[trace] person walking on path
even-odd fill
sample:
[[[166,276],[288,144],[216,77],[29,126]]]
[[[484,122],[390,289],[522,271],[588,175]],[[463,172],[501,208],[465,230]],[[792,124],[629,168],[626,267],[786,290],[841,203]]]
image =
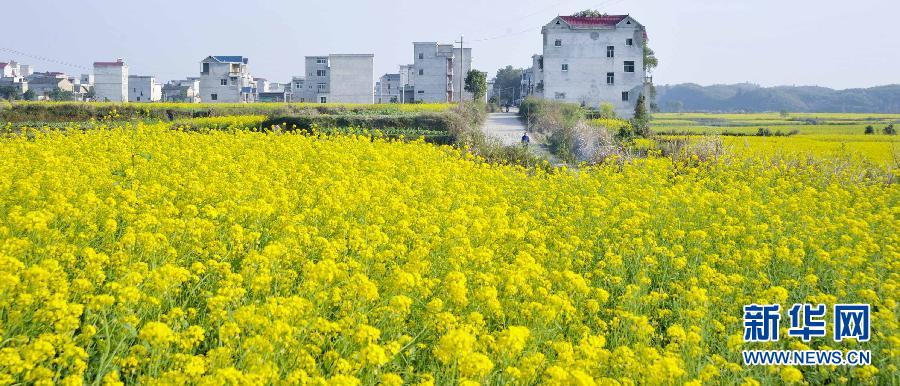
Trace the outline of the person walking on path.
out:
[[[530,137],[529,137],[527,132],[524,132],[523,136],[521,138],[521,143],[527,148],[530,143]]]

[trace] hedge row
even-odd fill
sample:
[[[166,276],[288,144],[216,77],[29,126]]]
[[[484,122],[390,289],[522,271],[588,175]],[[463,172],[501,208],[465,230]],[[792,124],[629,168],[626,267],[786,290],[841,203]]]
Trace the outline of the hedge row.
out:
[[[378,115],[315,115],[293,116],[278,116],[267,119],[260,125],[263,129],[277,127],[283,130],[309,130],[314,127],[323,128],[341,128],[354,127],[385,131],[392,129],[419,130],[442,132],[448,132],[451,124],[448,113],[424,113],[416,115],[388,116]]]
[[[414,115],[422,113],[445,110],[445,105],[380,105],[259,103],[239,104],[135,103],[130,104],[70,102],[62,103],[40,102],[23,102],[0,106],[0,122],[71,122],[106,119],[118,120],[141,119],[153,119],[171,121],[178,119],[223,116],[244,115],[289,116],[296,115],[386,115],[395,116]]]

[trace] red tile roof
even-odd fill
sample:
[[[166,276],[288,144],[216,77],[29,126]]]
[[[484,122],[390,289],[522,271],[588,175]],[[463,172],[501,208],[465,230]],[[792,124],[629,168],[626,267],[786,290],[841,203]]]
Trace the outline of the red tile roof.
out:
[[[627,15],[605,15],[597,17],[587,17],[565,16],[559,16],[562,20],[574,27],[586,27],[605,26],[610,27],[614,26],[629,16]]]

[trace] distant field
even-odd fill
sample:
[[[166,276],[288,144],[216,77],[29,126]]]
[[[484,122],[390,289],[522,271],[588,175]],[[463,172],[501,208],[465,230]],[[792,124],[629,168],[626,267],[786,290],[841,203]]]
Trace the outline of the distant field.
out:
[[[788,137],[759,137],[755,136],[739,137],[731,136],[723,137],[723,141],[737,154],[768,157],[781,155],[788,156],[798,155],[802,156],[825,157],[838,157],[861,158],[880,164],[888,164],[896,167],[900,157],[900,143],[895,136],[874,135],[801,135]]]
[[[652,125],[657,132],[684,132],[702,134],[720,134],[724,132],[741,133],[754,133],[760,128],[767,128],[773,131],[779,130],[783,132],[798,130],[800,134],[864,134],[865,126],[872,125],[879,133],[884,126],[892,123],[896,125],[900,124],[900,114],[858,114],[836,113],[799,113],[783,116],[777,113],[730,114],[690,113],[655,113]]]
[[[723,141],[737,153],[757,156],[796,155],[860,157],[876,163],[895,163],[900,154],[900,138],[895,135],[883,135],[882,130],[891,123],[900,130],[900,114],[797,113],[793,113],[783,116],[779,113],[731,114],[689,113],[660,113],[654,115],[652,126],[655,132],[662,134],[685,135],[723,135]],[[755,136],[762,127],[773,134],[792,134],[789,136]],[[864,134],[867,126],[872,126],[876,134],[868,135]]]

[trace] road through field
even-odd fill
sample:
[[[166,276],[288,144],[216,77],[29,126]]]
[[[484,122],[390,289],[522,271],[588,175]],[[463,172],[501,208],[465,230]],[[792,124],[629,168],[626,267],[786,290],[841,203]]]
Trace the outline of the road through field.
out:
[[[498,139],[503,145],[510,146],[520,146],[522,135],[526,132],[527,127],[518,114],[518,109],[511,107],[509,113],[490,113],[482,127],[483,132],[488,136]],[[555,156],[550,152],[548,147],[542,136],[535,135],[534,133],[528,133],[531,138],[530,150],[537,155],[546,159],[552,164],[558,164],[559,162]]]

